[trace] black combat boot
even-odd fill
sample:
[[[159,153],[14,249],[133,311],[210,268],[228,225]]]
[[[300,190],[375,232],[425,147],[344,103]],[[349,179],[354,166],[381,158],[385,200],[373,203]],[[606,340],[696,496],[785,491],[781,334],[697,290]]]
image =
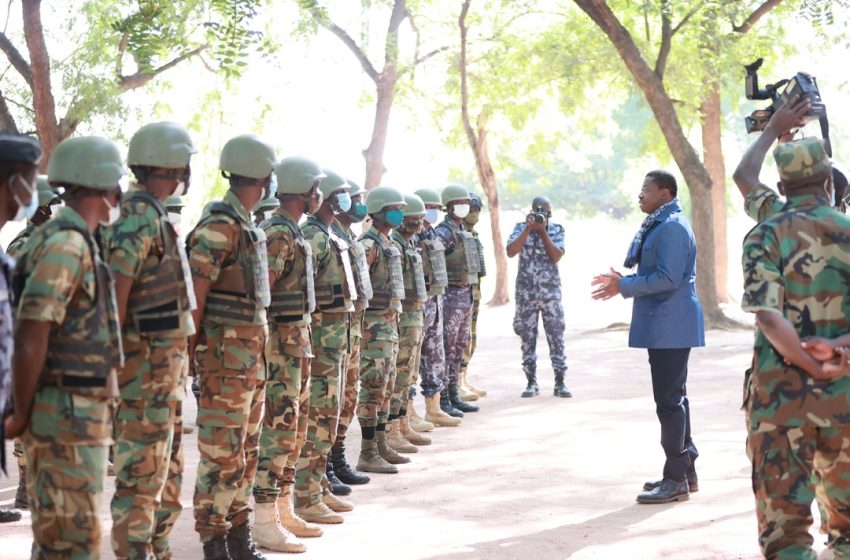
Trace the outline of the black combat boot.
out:
[[[336,476],[331,458],[331,454],[329,451],[326,469],[327,478],[330,485],[331,493],[338,496],[346,496],[352,493],[351,487],[345,484]]]
[[[20,521],[22,518],[22,513],[19,509],[14,509],[0,508],[0,523],[8,523]]]
[[[334,472],[338,480],[347,485],[357,485],[366,484],[371,481],[369,476],[354,469],[349,465],[345,456],[344,441],[335,443],[332,448],[330,456]]]
[[[19,481],[16,493],[14,505],[15,508],[24,510],[28,509],[28,498],[26,488],[26,468],[19,463]]]
[[[539,388],[536,377],[536,372],[531,372],[527,371],[525,372],[528,382],[526,389],[522,392],[521,397],[524,398],[528,398],[533,397],[539,395]]]
[[[440,407],[442,411],[450,416],[458,418],[462,418],[464,415],[464,413],[453,406],[450,400],[447,389],[440,393]]]
[[[225,536],[221,535],[217,535],[207,542],[203,543],[203,560],[232,560],[232,558],[229,554]]]
[[[566,387],[564,381],[565,372],[561,371],[556,373],[555,376],[554,396],[564,398],[568,398],[573,397],[571,393]]]
[[[228,531],[226,539],[227,548],[230,554],[231,560],[266,560],[266,557],[261,554],[257,549],[251,535],[251,528],[250,523],[246,522],[237,527],[233,527]]]
[[[463,413],[475,412],[479,411],[479,407],[464,400],[460,397],[458,387],[456,383],[451,383],[448,389],[450,404]]]

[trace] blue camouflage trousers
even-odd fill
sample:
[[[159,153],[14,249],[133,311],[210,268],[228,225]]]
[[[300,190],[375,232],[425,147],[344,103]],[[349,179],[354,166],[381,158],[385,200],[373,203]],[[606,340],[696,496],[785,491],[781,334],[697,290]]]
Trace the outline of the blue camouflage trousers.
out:
[[[423,397],[428,398],[445,390],[447,384],[445,362],[443,311],[443,295],[430,296],[424,307],[424,315],[423,338],[420,357],[419,374]],[[410,399],[415,395],[415,389],[411,388]]]
[[[521,346],[523,371],[528,375],[536,373],[536,364],[537,360],[536,347],[538,331],[539,316],[542,316],[543,325],[550,352],[550,357],[554,372],[558,374],[567,371],[565,352],[565,318],[560,293],[555,296],[544,299],[523,299],[517,298],[513,327],[514,332],[521,338]]]
[[[472,315],[472,294],[471,287],[460,288],[448,286],[443,299],[444,323],[444,338],[446,381],[448,385],[457,384],[460,369],[464,356],[465,351],[470,339],[470,330]]]

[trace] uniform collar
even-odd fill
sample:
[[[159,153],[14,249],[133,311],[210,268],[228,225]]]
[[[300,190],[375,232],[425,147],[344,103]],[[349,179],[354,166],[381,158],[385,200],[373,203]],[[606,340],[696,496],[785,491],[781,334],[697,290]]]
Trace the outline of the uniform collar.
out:
[[[829,199],[825,194],[805,193],[806,194],[791,194],[787,196],[786,208],[802,207],[807,206],[819,206],[830,207],[832,206]]]
[[[56,211],[56,218],[67,221],[87,232],[91,235],[88,224],[77,211],[68,206],[63,206]]]
[[[297,221],[283,208],[280,206],[273,211],[273,215],[277,215],[297,225]]]
[[[226,204],[230,205],[236,211],[240,218],[246,223],[253,224],[253,222],[249,213],[244,207],[239,199],[232,190],[228,190],[222,200]]]

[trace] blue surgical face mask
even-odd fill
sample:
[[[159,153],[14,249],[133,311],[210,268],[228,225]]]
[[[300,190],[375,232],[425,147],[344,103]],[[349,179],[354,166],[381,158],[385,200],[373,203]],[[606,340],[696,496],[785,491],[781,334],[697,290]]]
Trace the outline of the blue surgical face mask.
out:
[[[346,213],[353,222],[360,222],[366,217],[367,213],[367,206],[361,202],[353,204],[352,208]]]
[[[391,210],[386,210],[384,213],[384,218],[389,225],[395,228],[402,224],[403,220],[403,211],[399,209],[395,209]]]
[[[345,192],[337,193],[335,204],[337,213],[344,213],[351,209],[352,201],[349,193]]]
[[[433,225],[438,223],[440,213],[439,210],[431,208],[433,209],[426,209],[425,220],[428,224]]]
[[[23,205],[19,197],[15,194],[14,190],[11,191],[18,207],[15,215],[11,221],[21,221],[25,219],[30,220],[34,215],[38,208],[38,194],[35,185],[29,184],[21,174],[17,174],[10,178],[9,183],[10,188],[13,179],[16,179],[25,186],[26,190],[30,193],[30,203],[27,205]]]

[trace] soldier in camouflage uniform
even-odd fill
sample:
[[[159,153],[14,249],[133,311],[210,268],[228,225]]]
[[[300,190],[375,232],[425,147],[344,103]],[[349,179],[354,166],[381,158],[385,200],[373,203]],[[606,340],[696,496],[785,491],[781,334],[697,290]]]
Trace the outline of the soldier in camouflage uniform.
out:
[[[760,546],[765,557],[816,558],[809,529],[812,522],[811,503],[816,493],[823,499],[831,547],[836,558],[850,558],[850,486],[845,475],[850,467],[850,424],[846,407],[850,394],[850,378],[846,374],[846,353],[837,368],[831,360],[824,364],[804,350],[801,340],[812,336],[831,340],[850,331],[850,307],[843,295],[850,287],[850,252],[845,241],[850,219],[831,207],[833,194],[830,165],[821,140],[810,138],[779,145],[773,152],[787,200],[784,210],[762,222],[744,240],[743,260],[745,292],[741,307],[756,314],[758,327],[751,373],[745,381],[745,405],[748,422],[748,454],[752,461]]]
[[[478,406],[469,403],[461,398],[458,388],[459,372],[464,353],[469,341],[473,301],[472,285],[477,284],[480,265],[478,250],[473,237],[462,225],[462,219],[468,215],[470,207],[468,190],[459,185],[449,185],[442,190],[441,197],[443,204],[446,208],[446,218],[434,229],[445,248],[448,283],[443,301],[444,317],[444,337],[446,374],[448,381],[448,391],[441,395],[441,407],[444,412],[453,415],[478,411]]]
[[[120,400],[116,416],[114,461],[116,476],[116,489],[112,501],[112,547],[118,559],[172,558],[167,536],[182,509],[180,498],[182,486],[182,402],[188,370],[187,339],[195,333],[191,312],[194,308],[194,293],[184,251],[164,204],[167,197],[177,192],[184,194],[190,175],[190,159],[196,150],[186,130],[175,122],[145,124],[130,140],[127,162],[137,182],[122,204],[121,216],[110,232],[109,264],[115,277],[115,287],[124,344],[125,364],[118,374]]]
[[[399,350],[396,365],[397,376],[391,399],[389,420],[390,429],[387,435],[388,446],[400,453],[414,453],[418,451],[416,445],[429,445],[432,440],[415,432],[411,429],[407,411],[408,398],[414,370],[418,373],[424,320],[423,309],[428,297],[421,257],[412,238],[422,230],[426,208],[421,198],[414,194],[405,196],[404,221],[390,236],[402,255],[403,274],[405,293],[399,323]]]
[[[262,199],[271,196],[271,176],[277,162],[273,148],[255,136],[242,134],[228,141],[221,152],[220,169],[231,185],[222,201],[213,203],[186,240],[198,308],[193,314],[197,334],[189,340],[200,391],[197,425],[200,457],[194,495],[195,530],[201,535],[205,559],[263,558],[254,545],[249,526],[250,498],[258,461],[264,399],[265,365],[264,350],[268,336],[266,308],[270,303],[268,267],[264,233],[251,222],[250,210]]]
[[[109,401],[118,395],[115,369],[122,366],[121,340],[110,268],[102,260],[93,233],[98,224],[113,221],[122,194],[118,183],[125,171],[117,148],[111,141],[97,137],[74,137],[58,144],[47,167],[50,184],[63,187],[66,206],[54,218],[35,231],[26,244],[16,270],[15,287],[18,305],[14,367],[14,414],[6,422],[8,435],[21,435],[27,462],[27,485],[34,538],[32,558],[100,558],[101,533],[100,519],[106,463],[106,450],[111,441],[112,426]]]
[[[279,207],[279,202],[277,198],[273,197],[269,197],[260,201],[253,210],[254,221],[257,226],[260,226],[263,221],[270,217],[272,212]]]
[[[468,367],[477,345],[477,323],[481,300],[481,279],[486,275],[486,271],[483,247],[475,227],[478,222],[483,205],[481,198],[477,195],[470,193],[470,212],[462,221],[465,228],[473,235],[479,254],[479,266],[478,281],[472,285],[473,304],[470,328],[470,339],[463,357],[461,364],[459,384],[459,389],[462,399],[469,401],[475,401],[487,394],[487,390],[479,389],[470,384],[468,380]]]
[[[516,224],[507,244],[507,257],[520,256],[515,295],[516,305],[513,327],[514,331],[521,339],[522,365],[528,384],[521,397],[532,397],[539,394],[536,372],[537,361],[536,348],[538,328],[538,318],[541,314],[555,377],[554,395],[565,399],[572,396],[564,382],[567,367],[564,346],[565,323],[558,263],[564,253],[564,228],[558,224],[551,223],[551,204],[546,197],[536,197],[532,203],[533,213],[528,216],[525,222]],[[543,223],[537,221],[536,216],[546,216]]]
[[[348,464],[345,454],[345,444],[347,432],[355,416],[359,389],[361,335],[364,312],[372,295],[372,289],[364,249],[351,227],[353,223],[361,223],[368,213],[363,197],[367,191],[352,181],[348,180],[351,205],[349,211],[336,216],[332,226],[337,235],[348,242],[358,299],[354,302],[355,310],[351,317],[350,339],[351,347],[345,378],[342,403],[336,437],[331,449],[328,476],[332,491],[336,494],[345,495],[351,492],[349,484],[359,485],[368,483],[371,479],[366,475],[355,470]]]
[[[318,164],[301,157],[283,158],[274,170],[277,178],[279,206],[261,226],[267,237],[271,302],[268,312],[270,336],[266,351],[268,363],[263,428],[260,440],[260,458],[254,491],[256,505],[254,535],[259,545],[270,550],[285,552],[302,552],[307,548],[294,536],[315,537],[322,535],[321,528],[307,523],[293,513],[292,494],[297,461],[307,433],[309,404],[310,364],[313,357],[310,323],[310,315],[316,306],[313,279],[313,254],[297,223],[306,212],[316,212],[322,201],[322,193],[318,186],[324,176]]]
[[[0,182],[3,186],[0,190],[0,207],[6,209],[0,217],[0,229],[12,218],[23,219],[39,204],[41,191],[33,188],[34,180],[41,186],[41,177],[36,181],[37,167],[42,158],[42,149],[37,140],[20,134],[0,132]],[[7,407],[11,402],[11,363],[13,352],[13,317],[12,276],[15,261],[0,250],[0,326],[0,418],[5,419]],[[15,500],[15,508],[27,509],[25,462],[22,445],[19,439],[15,439],[14,453],[18,460],[19,482]],[[19,509],[0,508],[0,523],[20,521],[22,515]],[[0,424],[0,466],[6,470],[5,444],[2,428]]]
[[[357,414],[361,428],[362,442],[357,468],[362,471],[393,474],[399,472],[395,464],[410,462],[389,447],[386,442],[386,424],[389,414],[390,398],[396,375],[395,366],[398,350],[398,317],[402,310],[401,301],[405,297],[401,267],[401,253],[389,238],[390,231],[403,223],[404,197],[394,188],[383,186],[371,190],[366,197],[367,210],[373,221],[369,230],[361,235],[359,240],[363,245],[369,267],[373,295],[364,314],[360,353],[360,390],[358,399]]]
[[[419,376],[421,376],[421,388],[426,404],[425,420],[420,423],[411,418],[411,423],[417,431],[430,431],[435,426],[449,427],[461,425],[460,417],[451,416],[440,408],[441,394],[447,391],[448,382],[446,377],[443,312],[443,295],[448,282],[446,271],[445,247],[433,228],[439,223],[440,211],[442,204],[440,195],[435,189],[423,188],[415,192],[425,203],[426,211],[422,231],[416,236],[415,241],[422,255],[428,296],[423,312],[423,340],[420,352]],[[416,411],[413,405],[415,390],[412,386],[408,408],[409,414]]]

